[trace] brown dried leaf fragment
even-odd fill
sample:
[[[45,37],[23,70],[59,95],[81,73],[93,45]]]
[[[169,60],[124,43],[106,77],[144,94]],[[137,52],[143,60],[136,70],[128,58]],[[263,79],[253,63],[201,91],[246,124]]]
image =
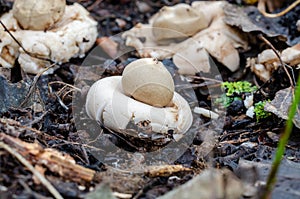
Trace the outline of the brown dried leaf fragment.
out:
[[[267,102],[264,108],[265,111],[271,112],[279,117],[284,119],[287,120],[288,118],[288,114],[289,108],[291,105],[294,93],[294,88],[290,87],[289,88],[283,89],[277,92],[274,99],[270,102]],[[300,128],[300,111],[299,106],[294,117],[293,122],[297,128]]]

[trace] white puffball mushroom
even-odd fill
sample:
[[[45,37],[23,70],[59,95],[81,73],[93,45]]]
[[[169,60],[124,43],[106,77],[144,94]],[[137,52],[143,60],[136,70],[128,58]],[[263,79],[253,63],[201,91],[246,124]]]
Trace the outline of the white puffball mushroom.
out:
[[[51,28],[46,31],[42,30],[25,30],[21,28],[17,22],[16,18],[13,17],[13,10],[11,10],[0,17],[0,20],[5,24],[7,28],[22,45],[25,50],[36,56],[51,60],[57,64],[56,66],[58,66],[62,63],[68,62],[71,58],[84,57],[86,52],[92,48],[97,38],[98,34],[97,22],[91,17],[89,12],[80,4],[75,3],[65,7],[65,10],[61,20],[57,21]],[[16,59],[24,71],[27,73],[37,74],[42,72],[46,72],[42,74],[51,74],[58,67],[53,67],[46,71],[44,70],[52,64],[47,61],[35,58],[27,54],[10,36],[3,28],[0,28],[0,37],[2,42],[0,42],[0,65],[6,67],[12,67]]]
[[[21,27],[26,30],[28,29],[33,30],[46,30],[48,29],[61,19],[64,13],[66,5],[66,0],[15,0],[13,7],[13,15],[17,20]]]
[[[92,85],[87,95],[85,107],[88,115],[91,118],[101,122],[107,127],[113,130],[125,130],[129,122],[134,121],[135,125],[143,121],[150,121],[151,130],[158,133],[167,134],[170,129],[174,130],[174,139],[177,140],[190,128],[193,120],[192,113],[188,103],[182,96],[175,92],[174,93],[171,106],[159,108],[138,101],[126,95],[122,88],[122,76],[111,76],[99,80]]]
[[[193,35],[203,29],[207,27],[209,23],[202,12],[196,10],[192,7],[190,5],[181,3],[174,6],[167,7],[167,6],[163,7],[153,18],[153,22],[152,24],[153,30],[153,34],[156,40],[173,39],[181,38],[185,38]]]
[[[137,100],[150,105],[158,107],[163,107],[168,105],[171,101],[173,97],[174,93],[174,83],[171,75],[161,62],[152,58],[143,58],[134,61],[127,65],[124,70],[122,76],[122,83],[123,89],[125,94],[132,97]]]

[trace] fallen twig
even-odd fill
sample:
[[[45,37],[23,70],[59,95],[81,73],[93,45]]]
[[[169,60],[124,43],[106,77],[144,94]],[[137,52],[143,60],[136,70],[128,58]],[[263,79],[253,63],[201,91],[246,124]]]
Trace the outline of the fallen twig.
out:
[[[46,68],[35,76],[30,88],[29,91],[24,100],[19,106],[19,107],[23,107],[28,101],[29,100],[31,95],[32,95],[36,88],[36,83],[37,85],[38,80],[42,74],[54,66],[56,65],[54,64],[50,65],[50,66]]]
[[[0,142],[0,148],[2,148],[8,152],[13,156],[17,158],[20,162],[30,170],[38,179],[48,190],[56,199],[63,199],[63,198],[60,194],[45,177],[32,166],[22,155],[8,145],[1,141]]]
[[[278,13],[268,13],[266,12],[266,8],[265,6],[266,0],[260,0],[258,3],[258,9],[265,17],[274,18],[282,16],[286,14],[297,6],[300,2],[300,0],[298,0],[294,2],[284,10]]]
[[[3,133],[0,133],[0,139],[4,143],[8,144],[14,147],[18,153],[26,157],[32,162],[43,167],[45,167],[54,173],[58,174],[65,179],[80,183],[92,181],[94,179],[95,171],[84,167],[80,165],[76,164],[75,160],[68,154],[64,154],[54,149],[50,148],[43,149],[39,144],[35,143],[28,143],[12,137],[7,135]]]

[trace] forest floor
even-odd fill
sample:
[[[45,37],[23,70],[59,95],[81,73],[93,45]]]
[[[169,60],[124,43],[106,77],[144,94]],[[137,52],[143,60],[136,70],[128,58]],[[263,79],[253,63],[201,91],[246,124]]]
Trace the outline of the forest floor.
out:
[[[89,87],[98,79],[121,74],[126,65],[140,56],[134,50],[115,59],[91,49],[84,58],[75,58],[61,65],[53,74],[43,75],[24,74],[18,65],[11,69],[0,69],[0,198],[60,198],[54,193],[58,193],[64,198],[156,198],[177,189],[201,174],[214,168],[223,173],[218,182],[206,180],[211,185],[202,191],[212,192],[217,189],[219,182],[223,186],[220,191],[223,198],[229,198],[239,187],[231,187],[229,178],[238,181],[244,188],[240,198],[259,198],[270,169],[280,136],[284,129],[286,121],[280,108],[290,106],[284,95],[284,100],[271,101],[280,97],[278,92],[293,87],[290,77],[298,78],[298,67],[288,68],[288,76],[284,65],[270,71],[271,77],[266,81],[262,80],[251,68],[248,61],[266,49],[271,49],[270,43],[279,52],[300,42],[300,33],[296,26],[300,10],[300,5],[283,16],[271,19],[263,16],[257,9],[257,4],[248,5],[239,1],[231,0],[227,2],[241,9],[256,26],[252,27],[246,26],[242,18],[236,20],[242,22],[234,28],[242,29],[249,41],[247,50],[239,49],[240,67],[233,73],[211,55],[211,59],[216,71],[202,72],[191,75],[185,75],[186,79],[181,79],[171,58],[161,60],[176,79],[176,91],[183,95],[192,108],[201,107],[218,113],[219,118],[212,118],[194,113],[192,126],[188,132],[190,136],[164,150],[165,145],[118,133],[89,118],[85,110],[85,100]],[[166,0],[156,1],[137,1],[123,0],[117,1],[67,0],[68,4],[78,3],[84,6],[98,23],[98,38],[94,48],[103,48],[106,53],[119,49],[115,44],[126,42],[120,35],[139,23],[147,24],[150,17],[164,6],[171,6],[181,3],[189,3],[193,1]],[[295,124],[277,177],[277,182],[271,198],[300,198],[300,131]],[[277,112],[268,113],[266,118],[250,117],[246,115],[245,97],[252,94],[254,103],[267,100],[274,107],[279,107]],[[222,82],[231,82],[248,81],[255,90],[249,92],[245,91],[230,96],[232,101],[224,106],[220,101],[229,88],[222,88]],[[1,13],[11,9],[12,1],[1,0]],[[157,156],[147,159],[149,150],[162,152]],[[274,12],[279,12],[289,5],[291,1],[286,1]],[[119,40],[112,43],[100,42],[112,39]],[[189,198],[197,197],[191,189]],[[100,60],[96,65],[91,59]],[[109,149],[111,143],[117,147]],[[41,175],[33,175],[34,171]],[[237,23],[231,20],[227,23]]]

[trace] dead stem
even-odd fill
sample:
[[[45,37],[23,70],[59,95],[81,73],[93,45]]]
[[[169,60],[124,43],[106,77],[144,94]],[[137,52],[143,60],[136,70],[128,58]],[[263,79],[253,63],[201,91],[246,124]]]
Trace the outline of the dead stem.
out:
[[[73,88],[74,90],[81,91],[80,89],[70,84],[64,83],[66,82],[58,81],[53,81],[48,84],[50,86],[53,84],[64,84],[62,85],[67,86]]]
[[[278,58],[280,62],[281,65],[285,71],[289,79],[291,87],[294,88],[295,84],[296,84],[295,79],[292,78],[288,71],[286,67],[286,66],[285,62],[284,64],[280,56],[274,46],[261,34],[259,34],[258,37],[262,40],[271,48]],[[293,76],[294,78],[294,73]],[[293,71],[292,72],[293,74]]]
[[[48,190],[56,199],[63,199],[63,198],[60,194],[48,180],[38,171],[19,153],[8,145],[4,143],[1,140],[0,144],[0,148],[2,148],[8,152],[13,156],[17,158],[20,162],[30,170],[38,179]]]
[[[19,105],[19,107],[23,107],[28,101],[35,90],[37,82],[41,75],[48,70],[54,66],[56,65],[54,64],[50,65],[50,66],[46,68],[35,76],[31,86],[28,93],[25,98],[23,102]]]
[[[286,14],[297,6],[300,2],[300,0],[298,0],[294,2],[290,5],[284,10],[278,13],[273,13],[275,14],[269,13],[266,12],[266,8],[265,6],[266,0],[260,0],[258,3],[258,9],[265,17],[274,18],[282,16]]]
[[[57,93],[56,92],[57,96],[63,95],[62,96],[61,100],[63,101],[66,96],[70,93],[72,92],[79,91],[79,92],[82,90],[70,84],[64,83],[66,82],[56,81],[52,81],[54,82],[50,82],[48,85],[48,87],[52,88],[51,85],[54,84],[60,84],[64,85]],[[71,89],[67,91],[64,93],[63,93],[69,86]]]

